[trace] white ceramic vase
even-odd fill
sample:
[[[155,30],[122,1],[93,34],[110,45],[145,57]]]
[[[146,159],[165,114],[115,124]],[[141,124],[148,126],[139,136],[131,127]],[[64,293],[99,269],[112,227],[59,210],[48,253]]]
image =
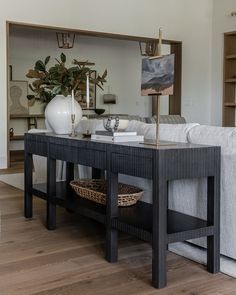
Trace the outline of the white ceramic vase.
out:
[[[55,97],[50,101],[46,107],[45,112],[45,116],[46,120],[49,125],[50,129],[51,129],[57,134],[70,134],[72,130],[71,112],[72,110],[72,101],[71,96],[64,97],[63,95],[58,95]],[[77,127],[82,117],[82,110],[78,102],[76,100],[75,103],[75,128]]]

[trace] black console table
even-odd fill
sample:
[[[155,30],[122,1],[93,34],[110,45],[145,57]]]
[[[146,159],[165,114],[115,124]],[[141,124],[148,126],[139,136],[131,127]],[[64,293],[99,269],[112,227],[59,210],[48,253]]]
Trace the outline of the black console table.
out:
[[[45,199],[47,203],[47,228],[51,230],[56,229],[56,206],[60,205],[75,212],[94,219],[106,225],[106,259],[110,262],[116,262],[118,258],[118,230],[135,236],[151,243],[153,251],[152,272],[152,281],[154,287],[160,288],[166,286],[166,264],[167,244],[207,236],[207,268],[209,272],[214,273],[218,272],[220,263],[219,257],[220,245],[220,147],[213,147],[179,143],[175,145],[165,146],[158,148],[136,143],[113,143],[95,142],[81,137],[71,138],[67,136],[59,136],[51,134],[25,134],[25,218],[32,218],[32,195]],[[207,193],[207,221],[168,209],[168,182],[175,179],[198,178],[206,177],[208,186]],[[74,176],[73,169],[74,163],[93,167],[93,178],[99,178],[105,169],[108,182],[107,205],[103,206],[75,196],[69,185]],[[124,208],[117,208],[117,186],[119,173],[150,179],[153,181],[153,205],[139,201],[135,206]],[[32,185],[32,170],[33,166],[32,155],[38,155],[47,157],[47,184]],[[56,159],[67,162],[67,178],[65,182],[56,182]]]

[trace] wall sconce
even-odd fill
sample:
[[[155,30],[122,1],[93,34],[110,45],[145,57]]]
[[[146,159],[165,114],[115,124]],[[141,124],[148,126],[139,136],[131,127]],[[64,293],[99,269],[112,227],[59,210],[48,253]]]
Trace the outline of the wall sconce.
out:
[[[148,41],[146,42],[139,42],[141,56],[154,56],[156,54],[157,46],[157,41]]]
[[[236,15],[236,11],[232,11],[230,15],[231,17],[235,17]]]
[[[74,44],[75,37],[75,33],[57,33],[59,32],[56,33],[57,37],[58,47],[61,48],[65,49],[69,49],[73,48]]]

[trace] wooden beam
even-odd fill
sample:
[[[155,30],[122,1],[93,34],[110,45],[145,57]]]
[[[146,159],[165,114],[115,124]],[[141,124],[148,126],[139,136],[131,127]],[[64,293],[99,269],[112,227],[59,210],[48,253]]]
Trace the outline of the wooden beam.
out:
[[[171,44],[171,53],[176,55],[175,56],[175,66],[174,85],[174,94],[170,96],[169,101],[169,114],[172,115],[181,115],[181,106],[182,86],[182,43],[177,43],[179,44]]]
[[[67,28],[63,27],[51,26],[35,24],[7,21],[7,22],[10,26],[17,27],[22,27],[34,29],[49,30],[51,30],[63,32],[71,32],[75,33],[79,35],[94,37],[103,38],[108,38],[121,40],[136,41],[144,42],[151,41],[158,41],[158,38],[154,38],[142,36],[135,36],[119,34],[115,33],[99,32],[95,31],[83,30],[75,28]],[[180,41],[170,40],[162,40],[163,44],[177,44],[181,43]]]

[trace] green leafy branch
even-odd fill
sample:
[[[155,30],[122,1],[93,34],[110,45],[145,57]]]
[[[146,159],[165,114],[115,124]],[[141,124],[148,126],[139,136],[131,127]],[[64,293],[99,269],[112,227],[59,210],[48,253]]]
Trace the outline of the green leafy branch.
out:
[[[26,75],[26,77],[35,80],[28,86],[34,94],[26,96],[30,100],[35,99],[47,103],[54,97],[59,94],[61,94],[66,97],[71,94],[73,89],[76,95],[78,91],[80,93],[85,93],[86,89],[86,84],[87,76],[89,76],[90,84],[96,85],[103,90],[103,86],[106,81],[107,73],[106,69],[102,75],[98,75],[93,78],[91,74],[95,71],[90,68],[96,64],[88,61],[79,61],[75,59],[73,61],[73,66],[68,68],[66,66],[66,57],[63,52],[60,56],[60,60],[55,58],[56,64],[48,69],[47,70],[47,66],[50,60],[50,56],[47,56],[44,61],[40,60],[36,61],[34,69],[30,69]]]

